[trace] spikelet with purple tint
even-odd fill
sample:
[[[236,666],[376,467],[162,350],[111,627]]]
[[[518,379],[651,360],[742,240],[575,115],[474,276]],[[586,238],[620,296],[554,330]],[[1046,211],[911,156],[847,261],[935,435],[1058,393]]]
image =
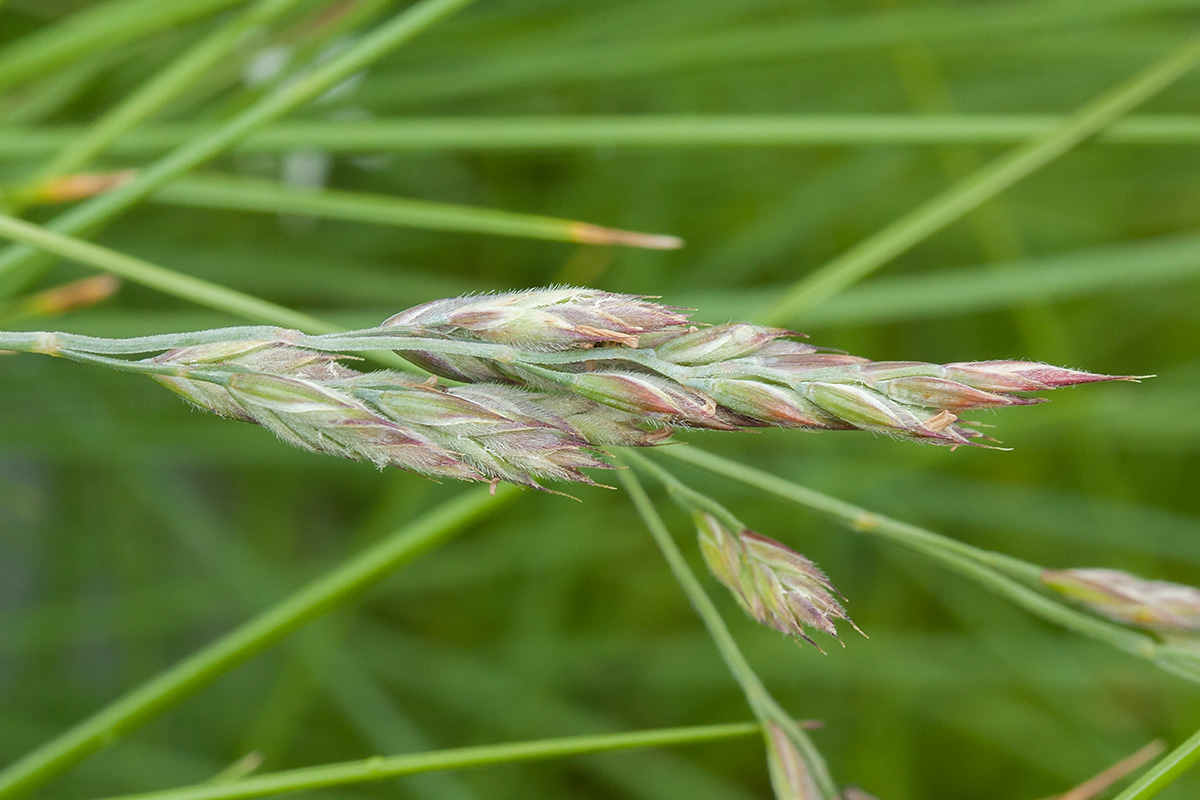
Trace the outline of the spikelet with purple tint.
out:
[[[1148,580],[1122,571],[1103,569],[1068,569],[1064,570],[1045,570],[1042,574],[1043,583],[1101,615],[1122,623],[1162,632],[1200,632],[1200,588],[1163,581]]]
[[[433,301],[397,314],[384,322],[382,327],[399,327],[415,331],[517,346],[534,350],[557,350],[608,344],[638,347],[639,335],[686,324],[687,316],[679,311],[637,296],[566,287],[477,295]]]
[[[777,541],[746,529],[735,533],[710,514],[696,511],[693,516],[698,531],[701,553],[714,576],[729,588],[745,611],[759,623],[817,646],[807,631],[812,628],[838,638],[835,620],[844,620],[857,630],[837,598],[835,589],[821,570],[807,558]]]

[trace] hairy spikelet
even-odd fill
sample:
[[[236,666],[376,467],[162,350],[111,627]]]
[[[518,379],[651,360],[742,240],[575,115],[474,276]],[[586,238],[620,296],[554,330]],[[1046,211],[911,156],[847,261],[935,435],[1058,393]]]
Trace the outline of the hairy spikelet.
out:
[[[836,620],[844,620],[857,630],[837,598],[836,591],[825,574],[808,559],[779,542],[747,529],[733,532],[710,513],[696,512],[693,516],[697,527],[702,555],[714,576],[729,588],[745,611],[759,623],[817,646],[807,632],[810,627],[837,638]]]
[[[674,309],[635,296],[568,287],[551,288],[471,296],[434,301],[397,314],[383,323],[384,327],[399,327],[427,334],[436,333],[541,350],[556,350],[601,344],[617,344],[637,348],[640,334],[659,331],[686,323],[687,317]]]

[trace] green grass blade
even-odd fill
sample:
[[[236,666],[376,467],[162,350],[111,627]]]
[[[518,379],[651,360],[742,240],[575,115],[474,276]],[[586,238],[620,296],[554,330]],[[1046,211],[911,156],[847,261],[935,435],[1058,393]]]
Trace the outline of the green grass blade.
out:
[[[256,321],[322,332],[336,332],[336,327],[308,315],[231,289],[170,270],[148,262],[5,215],[0,214],[0,236],[7,237],[65,258],[89,265],[151,288],[203,305]]]
[[[240,627],[117,700],[0,772],[0,797],[14,797],[32,790],[78,761],[136,727],[182,697],[187,696],[315,618],[336,609],[407,562],[456,535],[472,523],[493,512],[517,495],[515,488],[499,487],[494,498],[485,490],[469,491],[429,512],[304,587]]]
[[[341,53],[267,95],[214,130],[186,143],[141,171],[132,182],[85,202],[51,222],[49,226],[59,232],[72,234],[89,230],[133,206],[164,184],[224,151],[250,133],[324,93],[358,71],[415,37],[446,17],[470,4],[474,0],[421,0],[363,36]],[[0,253],[0,289],[10,292],[38,277],[37,251],[17,246]]]
[[[1118,795],[1114,800],[1147,800],[1157,795],[1200,762],[1200,730],[1165,756],[1142,775],[1130,786]]]
[[[152,115],[229,54],[249,32],[276,19],[298,5],[302,0],[259,0],[234,18],[216,29],[190,48],[98,120],[82,135],[74,140],[41,167],[29,181],[31,194],[44,181],[79,169],[138,123]]]
[[[836,327],[922,320],[1006,309],[1034,302],[1057,302],[1074,298],[1177,283],[1200,278],[1200,236],[1178,236],[1005,263],[1002,269],[971,266],[920,274],[876,278],[827,299],[804,314],[805,327]],[[706,316],[749,317],[754,309],[780,293],[778,288],[764,290],[682,293],[677,300],[680,304],[705,310]]]
[[[765,324],[784,325],[792,323],[811,307],[859,280],[1065,153],[1130,110],[1164,89],[1200,62],[1200,39],[1193,39],[1172,54],[1080,109],[1058,128],[984,167],[937,197],[923,204],[802,279],[780,299],[766,307],[756,317]]]
[[[221,785],[200,785],[157,792],[108,798],[104,800],[243,800],[285,793],[382,780],[431,771],[474,768],[486,766],[632,749],[700,743],[761,734],[761,728],[755,723],[734,723],[721,725],[652,730],[592,736],[584,736],[444,750],[418,754],[372,758],[361,761],[305,768],[255,777]]]
[[[176,26],[247,0],[173,0],[169,3],[158,0],[112,0],[107,3],[91,7],[61,22],[19,39],[0,50],[0,89],[39,75],[48,70],[102,50],[111,49],[162,30]]]
[[[353,126],[322,120],[280,123],[263,128],[230,148],[238,152],[275,153],[295,149],[315,149],[335,153],[430,151],[499,151],[631,148],[789,147],[960,144],[999,145],[1019,143],[1062,127],[1065,117],[1046,114],[881,114],[752,115],[732,114],[589,116],[548,116],[442,117],[359,120]],[[1200,114],[1144,114],[1123,118],[1097,134],[1095,141],[1113,145],[1192,145],[1200,142]],[[87,130],[76,126],[45,125],[0,129],[0,159],[39,158],[67,146]],[[130,159],[160,153],[212,130],[211,126],[188,123],[159,123],[129,131],[108,148],[111,153]]]
[[[547,730],[619,732],[629,725],[615,707],[596,708],[567,695],[541,678],[518,671],[487,654],[448,648],[444,643],[432,642],[391,625],[360,625],[362,635],[354,655],[385,680],[389,693],[411,689],[443,713],[467,720],[505,739],[543,738]],[[646,754],[617,759],[590,759],[582,766],[607,788],[610,795],[648,800],[693,800],[698,797],[714,800],[755,800],[760,796],[694,761],[669,754]],[[713,657],[713,684],[723,689],[729,684],[727,671],[719,659]],[[711,642],[705,634],[697,632],[696,660],[703,660],[712,652]]]
[[[577,221],[446,203],[337,190],[307,190],[259,180],[216,176],[183,179],[167,186],[152,197],[155,202],[179,206],[304,215],[313,217],[446,231],[480,233],[594,244],[617,244],[655,249],[674,249],[683,243],[676,237],[619,230]]]
[[[589,81],[613,81],[645,76],[657,76],[689,69],[735,68],[739,65],[820,57],[830,60],[847,53],[870,53],[899,44],[917,42],[936,45],[1002,42],[1059,30],[1071,31],[1107,23],[1114,26],[1135,24],[1140,16],[1194,10],[1195,0],[1104,0],[1084,3],[1077,0],[1034,0],[990,5],[927,4],[861,13],[813,15],[811,19],[732,24],[694,33],[674,30],[679,23],[669,18],[630,24],[615,41],[592,36],[580,42],[559,43],[557,27],[550,36],[527,39],[519,58],[507,51],[451,61],[445,65],[407,71],[375,80],[359,95],[366,103],[398,103],[403,106],[501,91]]]

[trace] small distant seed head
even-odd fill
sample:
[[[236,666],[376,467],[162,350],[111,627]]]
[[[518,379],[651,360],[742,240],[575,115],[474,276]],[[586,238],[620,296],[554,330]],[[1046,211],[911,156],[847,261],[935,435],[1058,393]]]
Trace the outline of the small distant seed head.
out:
[[[763,727],[766,741],[769,775],[776,800],[819,800],[823,797],[799,749],[781,726],[774,722],[766,722]]]
[[[1045,570],[1042,574],[1043,583],[1101,615],[1119,622],[1156,631],[1192,632],[1200,631],[1200,589],[1170,582],[1147,580],[1125,572],[1105,569],[1069,569],[1065,570]]]
[[[693,515],[698,531],[701,553],[714,576],[729,588],[745,611],[758,622],[816,646],[806,629],[814,628],[837,638],[836,620],[841,619],[854,626],[836,596],[836,591],[825,575],[808,559],[777,541],[745,529],[735,534],[711,514],[697,512]]]

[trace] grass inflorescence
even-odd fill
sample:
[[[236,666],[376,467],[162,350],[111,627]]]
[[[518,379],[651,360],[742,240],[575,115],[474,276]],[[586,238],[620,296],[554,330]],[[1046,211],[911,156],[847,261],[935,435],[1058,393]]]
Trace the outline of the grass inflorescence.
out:
[[[294,791],[457,800],[518,796],[830,800],[1193,796],[1198,789],[1195,535],[1197,212],[1196,3],[1164,0],[871,3],[388,0],[0,0],[0,427],[0,797],[255,797]],[[1114,376],[1157,373],[1139,386],[1088,387],[1029,410],[1044,391]],[[120,371],[151,377],[202,410],[270,430],[225,424]],[[827,648],[852,623],[871,636]]]

